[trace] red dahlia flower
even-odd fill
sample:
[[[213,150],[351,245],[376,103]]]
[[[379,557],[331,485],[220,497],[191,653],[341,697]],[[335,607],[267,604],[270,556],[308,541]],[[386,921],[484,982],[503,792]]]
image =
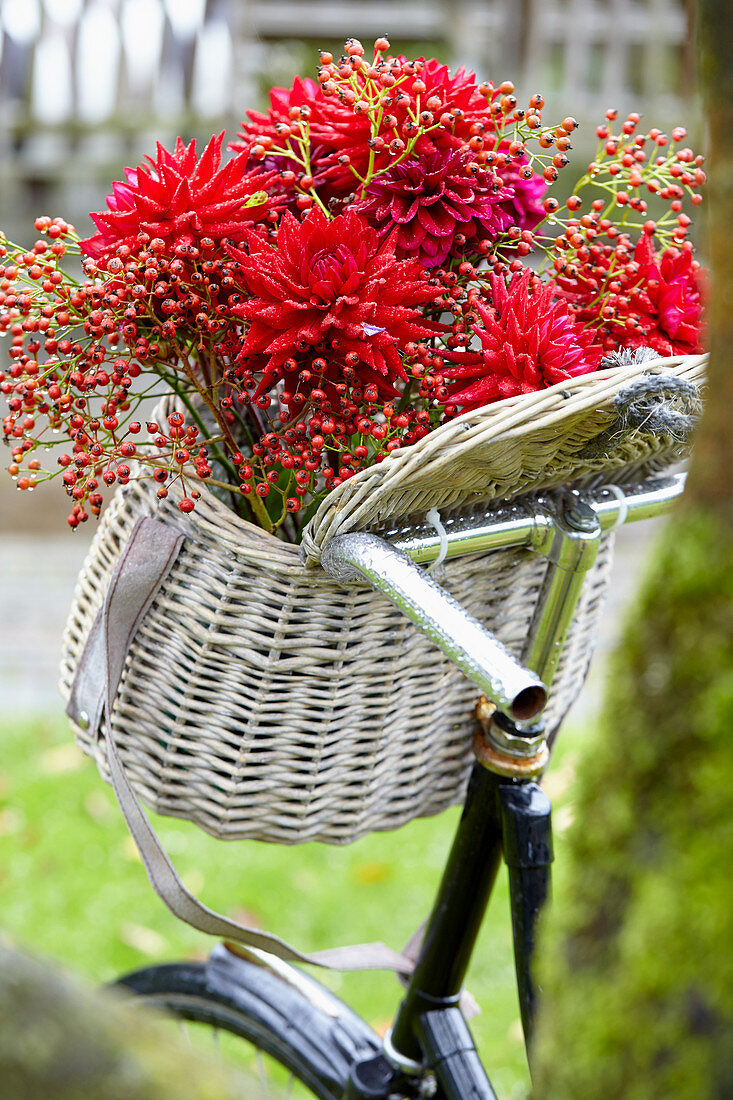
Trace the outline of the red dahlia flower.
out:
[[[645,234],[635,247],[634,258],[640,267],[638,284],[629,293],[629,310],[638,317],[638,327],[624,332],[623,341],[627,347],[650,346],[661,355],[689,354],[702,351],[702,317],[703,307],[700,265],[693,261],[692,248],[672,248],[656,253],[650,236]]]
[[[645,233],[635,246],[633,257],[629,262],[614,264],[614,252],[611,247],[591,250],[592,256],[573,279],[561,276],[556,280],[558,291],[568,302],[579,322],[596,326],[607,350],[622,347],[650,346],[661,355],[696,353],[703,350],[703,319],[702,277],[699,263],[693,260],[691,248],[669,248],[657,254],[650,236]],[[630,242],[625,239],[624,244],[630,249]]]
[[[418,262],[397,259],[393,237],[381,243],[375,231],[351,210],[329,222],[319,209],[314,207],[300,223],[290,212],[283,216],[275,246],[250,232],[247,251],[230,250],[241,265],[240,279],[253,298],[232,308],[235,313],[250,324],[239,359],[246,363],[250,357],[265,357],[264,376],[258,392],[269,389],[278,367],[312,349],[336,352],[335,359],[365,364],[387,385],[397,378],[407,379],[400,355],[406,343],[432,335],[441,328],[424,319],[419,308],[440,294],[440,288],[428,285]]]
[[[456,380],[449,393],[448,402],[461,406],[463,412],[475,409],[499,399],[536,391],[596,370],[604,350],[594,342],[597,334],[578,325],[565,301],[553,301],[553,286],[533,286],[536,278],[530,270],[520,276],[515,276],[508,286],[502,278],[491,274],[492,307],[475,301],[474,306],[482,321],[472,328],[482,344],[481,352],[445,352],[446,358],[458,364],[441,371],[446,380]]]
[[[309,78],[296,77],[290,89],[275,87],[270,90],[270,109],[265,113],[249,110],[239,134],[240,142],[232,142],[229,147],[248,156],[260,137],[269,137],[278,146],[283,145],[285,140],[280,131],[293,125],[289,112],[292,107],[306,106],[309,111],[310,149],[310,169],[320,194],[325,198],[346,196],[354,190],[357,179],[347,166],[338,166],[335,158],[346,153],[361,175],[366,169],[369,157],[368,141],[372,133],[368,117],[355,115],[351,107],[335,97],[326,97],[318,83]],[[293,169],[299,174],[303,171],[291,160],[282,156],[282,169]],[[323,182],[327,173],[328,183]]]
[[[501,204],[513,198],[511,189],[503,187],[491,171],[479,170],[474,176],[467,170],[470,154],[460,151],[437,151],[424,157],[412,158],[396,165],[372,181],[364,197],[353,208],[384,234],[397,229],[397,254],[417,259],[428,268],[442,265],[450,255],[458,256],[475,251],[476,237],[492,241],[513,222]]]
[[[489,101],[477,88],[475,74],[460,66],[452,76],[449,68],[434,59],[427,59],[418,78],[426,87],[420,94],[421,105],[427,104],[428,100],[438,98],[440,105],[430,109],[437,122],[444,113],[454,114],[454,120],[448,129],[440,128],[422,136],[415,148],[424,153],[432,146],[443,148],[457,147],[467,142],[475,132],[473,126],[483,126],[488,134],[496,128]],[[416,104],[416,94],[412,89],[413,80],[407,85],[414,101],[411,105],[413,111]]]
[[[275,175],[248,169],[245,158],[235,158],[220,168],[223,133],[210,140],[201,158],[197,160],[195,139],[187,147],[179,136],[172,154],[158,143],[156,160],[147,157],[149,164],[125,171],[126,182],[116,181],[107,199],[108,211],[90,214],[98,229],[97,233],[81,242],[82,251],[95,259],[109,259],[122,244],[134,248],[140,233],[175,244],[192,243],[205,237],[218,241],[225,237],[237,241],[243,238],[251,224],[266,215],[269,207],[265,191]],[[261,199],[252,198],[262,192]]]
[[[308,106],[309,111],[311,173],[323,198],[343,198],[357,189],[358,181],[348,165],[339,165],[337,158],[346,155],[354,168],[363,178],[367,169],[370,153],[371,126],[367,115],[356,115],[351,106],[335,96],[326,96],[319,83],[296,76],[291,89],[273,88],[270,93],[270,108],[266,113],[247,111],[249,121],[242,122],[241,143],[233,143],[231,147],[249,153],[259,137],[270,137],[278,145],[283,143],[279,130],[292,124],[289,112],[292,107]],[[429,99],[440,103],[430,111],[437,122],[444,113],[455,115],[448,127],[441,126],[418,139],[415,149],[418,154],[428,154],[438,149],[451,149],[463,146],[473,134],[472,127],[478,123],[490,132],[495,126],[489,102],[477,89],[475,75],[461,67],[452,76],[448,67],[433,59],[425,61],[420,73],[400,79],[399,92],[409,97],[405,103],[394,102],[389,108],[397,123],[381,135],[389,143],[396,135],[407,143],[419,99],[422,111]],[[379,170],[389,166],[393,156],[386,149],[376,153],[374,168]],[[426,86],[418,92],[412,88],[417,79]]]

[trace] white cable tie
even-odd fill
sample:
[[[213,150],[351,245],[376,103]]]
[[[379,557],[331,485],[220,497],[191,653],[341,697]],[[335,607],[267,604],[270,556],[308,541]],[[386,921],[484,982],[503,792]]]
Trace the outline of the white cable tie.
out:
[[[613,530],[621,526],[625,523],[628,516],[629,508],[628,499],[622,488],[615,484],[608,484],[604,488],[613,495],[619,503],[619,510],[616,519],[608,530]]]
[[[430,574],[434,573],[440,566],[446,558],[448,549],[448,536],[440,516],[439,510],[434,507],[426,513],[426,519],[435,528],[440,540],[439,552],[437,557],[427,570]]]

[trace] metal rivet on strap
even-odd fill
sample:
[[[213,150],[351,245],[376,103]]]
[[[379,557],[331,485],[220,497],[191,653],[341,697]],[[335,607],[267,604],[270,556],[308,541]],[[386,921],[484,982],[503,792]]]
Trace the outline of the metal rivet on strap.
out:
[[[90,724],[90,717],[88,713],[84,710],[79,712],[77,719],[77,725],[81,728],[85,730],[89,728]]]

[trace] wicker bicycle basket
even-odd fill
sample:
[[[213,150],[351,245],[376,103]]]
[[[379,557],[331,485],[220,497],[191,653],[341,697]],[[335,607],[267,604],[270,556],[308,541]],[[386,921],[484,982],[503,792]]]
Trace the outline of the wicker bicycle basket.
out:
[[[111,717],[111,730],[130,781],[146,805],[160,813],[191,820],[216,837],[294,843],[316,839],[338,844],[442,810],[462,797],[469,770],[476,688],[395,608],[370,588],[341,589],[317,568],[321,546],[338,532],[366,528],[387,519],[478,500],[501,500],[549,486],[638,480],[639,471],[678,460],[684,448],[674,431],[651,431],[619,410],[619,397],[643,375],[696,384],[702,380],[702,357],[686,357],[603,371],[541,393],[511,399],[461,417],[332,491],[308,528],[300,550],[243,521],[207,492],[191,516],[182,516],[173,494],[161,506],[151,481],[134,482],[118,492],[102,520],[81,573],[64,640],[60,690],[68,698],[78,661],[115,567],[137,519],[152,514],[185,534],[179,554],[132,640]],[[547,564],[528,550],[509,550],[445,562],[442,584],[515,653],[520,655]],[[597,561],[586,581],[553,686],[546,716],[549,725],[557,724],[582,687],[609,579],[613,536],[605,536]],[[102,731],[75,727],[77,740],[109,779]]]

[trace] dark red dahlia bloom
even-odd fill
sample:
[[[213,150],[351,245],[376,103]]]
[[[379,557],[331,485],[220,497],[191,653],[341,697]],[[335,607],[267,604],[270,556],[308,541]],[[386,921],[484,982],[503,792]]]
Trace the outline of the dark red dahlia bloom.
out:
[[[95,259],[109,259],[122,244],[134,248],[140,233],[172,243],[191,243],[206,237],[218,241],[225,237],[240,241],[251,225],[267,214],[269,206],[266,190],[275,174],[248,169],[245,158],[235,158],[221,168],[222,133],[210,140],[200,159],[196,155],[195,139],[187,147],[179,136],[173,153],[158,144],[156,159],[146,158],[149,164],[125,170],[126,182],[116,181],[107,200],[108,211],[90,214],[99,232],[81,242],[82,251]]]
[[[472,328],[482,344],[481,351],[446,352],[444,356],[456,364],[441,371],[446,380],[455,380],[449,391],[448,403],[461,406],[464,412],[481,407],[496,400],[542,389],[597,369],[603,350],[592,330],[584,330],[575,320],[566,302],[553,300],[553,286],[537,286],[537,279],[530,270],[515,276],[508,286],[502,278],[490,275],[492,305],[477,302],[473,305],[482,320]]]
[[[232,308],[249,326],[239,359],[244,363],[259,357],[264,363],[264,376],[258,392],[268,389],[287,360],[297,359],[313,348],[317,354],[335,352],[335,360],[363,364],[387,385],[397,378],[407,379],[400,353],[408,342],[423,339],[443,329],[423,318],[419,308],[436,297],[441,290],[425,282],[423,268],[414,261],[397,259],[393,237],[381,242],[376,232],[358,215],[350,211],[329,221],[317,207],[300,222],[288,212],[284,217],[274,245],[251,233],[247,239],[248,251],[230,250],[241,265],[240,278],[251,299]]]
[[[397,230],[397,255],[415,258],[427,267],[441,266],[450,255],[459,256],[472,253],[471,241],[475,244],[476,238],[494,241],[513,221],[503,205],[512,198],[511,188],[503,187],[491,171],[481,169],[474,176],[468,171],[469,153],[461,151],[437,151],[424,157],[411,158],[393,167],[372,181],[364,197],[353,208],[384,234]]]
[[[351,106],[335,96],[326,96],[317,81],[296,77],[291,89],[273,88],[270,94],[270,109],[265,113],[249,111],[240,133],[241,142],[232,144],[232,148],[249,153],[260,137],[269,137],[278,145],[283,141],[279,131],[291,124],[289,112],[292,107],[307,106],[309,113],[311,170],[322,198],[343,198],[357,189],[358,180],[348,165],[338,164],[338,157],[347,156],[352,167],[363,177],[367,169],[370,153],[371,126],[366,115],[356,115]],[[389,112],[397,122],[381,135],[385,142],[384,148],[375,152],[374,166],[378,171],[389,166],[393,158],[385,145],[397,136],[406,142],[410,140],[418,99],[423,110],[427,101],[432,101],[431,113],[437,122],[444,113],[452,116],[452,122],[420,136],[415,147],[415,153],[426,155],[440,149],[450,149],[462,147],[473,134],[472,126],[481,125],[489,132],[496,127],[488,100],[478,90],[475,75],[461,67],[452,76],[448,67],[430,58],[422,66],[421,71],[401,79],[399,85],[400,98],[390,105]],[[407,59],[401,57],[397,60],[406,65]],[[412,86],[419,80],[419,92]]]

